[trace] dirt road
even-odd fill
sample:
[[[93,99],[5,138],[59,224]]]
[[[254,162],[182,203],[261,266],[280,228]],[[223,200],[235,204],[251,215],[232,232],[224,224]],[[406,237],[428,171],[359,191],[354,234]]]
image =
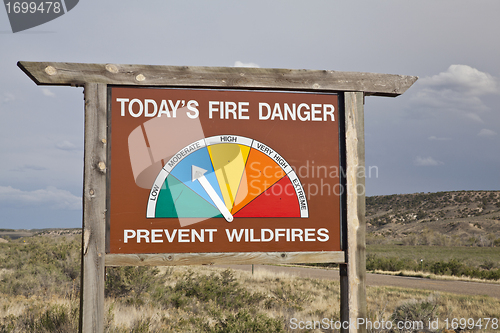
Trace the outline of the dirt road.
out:
[[[368,273],[366,280],[367,286],[393,286],[407,288],[421,289],[467,295],[486,295],[500,299],[500,284],[496,284],[456,281],[435,280],[420,278],[393,276]],[[329,270],[317,268],[287,267],[262,265],[255,265],[253,270],[266,270],[277,273],[285,273],[290,275],[294,275],[311,278],[339,280],[339,274],[338,270]],[[252,265],[217,265],[217,267],[225,267],[237,270],[252,271]]]

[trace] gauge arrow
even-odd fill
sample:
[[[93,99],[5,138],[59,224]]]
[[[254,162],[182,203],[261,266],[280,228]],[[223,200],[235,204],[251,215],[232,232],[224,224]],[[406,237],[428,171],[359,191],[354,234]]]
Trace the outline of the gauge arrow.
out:
[[[208,171],[204,169],[193,165],[192,166],[192,182],[198,180],[201,185],[215,204],[218,209],[224,217],[228,222],[233,222],[233,217],[210,183],[204,175]]]

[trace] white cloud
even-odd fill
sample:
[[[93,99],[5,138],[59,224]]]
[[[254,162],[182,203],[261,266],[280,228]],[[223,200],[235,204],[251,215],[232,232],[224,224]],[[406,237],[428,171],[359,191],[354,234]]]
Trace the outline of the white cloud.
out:
[[[233,67],[248,67],[259,68],[261,67],[257,64],[253,63],[244,63],[240,61],[237,61],[235,62]]]
[[[81,210],[82,198],[74,195],[68,191],[55,188],[51,186],[46,188],[32,191],[23,191],[19,189],[16,189],[10,186],[0,186],[0,204],[13,205],[18,207],[35,206],[61,210]]]
[[[494,131],[489,129],[481,129],[479,133],[476,135],[483,137],[490,137],[498,135],[496,134],[498,133]]]
[[[468,112],[469,113],[465,113],[464,116],[469,119],[479,123],[484,123],[484,122],[481,117],[477,114],[476,113]]]
[[[415,92],[411,98],[412,103],[417,106],[427,109],[454,112],[471,120],[482,123],[483,121],[478,113],[491,109],[482,101],[481,97],[488,94],[498,94],[500,91],[497,79],[491,75],[466,65],[451,65],[446,71],[430,77],[425,77],[416,82]]]
[[[448,89],[443,89],[441,90],[432,88],[422,87],[411,97],[412,103],[422,107],[442,110],[455,111],[472,110],[476,112],[490,110],[482,101],[479,97],[475,96],[466,95],[459,92]]]
[[[41,90],[44,95],[50,97],[54,97],[55,95],[54,93],[47,88],[42,88]]]
[[[436,90],[450,90],[474,96],[479,96],[499,92],[497,81],[494,77],[487,73],[482,72],[476,69],[466,65],[451,65],[446,72],[443,72],[433,76],[420,79],[419,84],[425,87],[430,87]]]
[[[443,162],[436,160],[430,156],[426,157],[417,156],[414,162],[416,166],[436,166],[444,164]]]

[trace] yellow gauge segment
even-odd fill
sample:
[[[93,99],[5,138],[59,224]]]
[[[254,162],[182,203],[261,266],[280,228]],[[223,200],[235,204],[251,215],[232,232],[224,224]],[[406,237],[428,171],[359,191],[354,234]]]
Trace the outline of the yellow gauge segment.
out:
[[[232,209],[238,188],[240,184],[250,150],[250,147],[243,145],[226,143],[207,146],[223,198],[225,204],[229,211]]]

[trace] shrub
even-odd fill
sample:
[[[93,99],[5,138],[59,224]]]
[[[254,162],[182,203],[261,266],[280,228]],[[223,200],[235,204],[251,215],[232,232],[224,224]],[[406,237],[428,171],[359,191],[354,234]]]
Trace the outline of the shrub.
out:
[[[409,261],[405,259],[401,259],[393,257],[386,258],[377,256],[373,254],[368,254],[366,260],[366,269],[369,270],[396,271],[405,270],[412,270],[417,271],[418,267],[417,263],[413,261]]]
[[[419,271],[423,268],[423,270],[438,275],[463,276],[482,279],[493,280],[500,280],[500,269],[493,269],[497,265],[493,262],[487,261],[479,267],[470,267],[462,263],[455,259],[451,259],[450,261],[423,261],[423,267],[421,267],[419,263],[413,260],[401,259],[393,257],[386,258],[384,257],[379,257],[373,254],[368,254],[366,260],[366,270],[398,271],[404,270]]]
[[[136,296],[140,297],[145,292],[150,292],[155,285],[164,281],[163,276],[159,276],[159,269],[155,267],[154,268],[146,266],[127,266],[123,267],[110,267],[106,269],[105,293],[106,297],[123,297],[128,296],[132,293]]]
[[[452,259],[448,262],[440,261],[432,263],[429,268],[432,273],[439,275],[448,275],[459,276],[468,275],[467,272],[468,269],[466,265],[460,262],[455,259]]]
[[[48,333],[59,333],[74,332],[78,331],[78,317],[79,311],[77,307],[70,308],[60,305],[54,305],[45,309],[39,306],[31,306],[26,309],[23,314],[17,317],[11,315],[3,320],[4,324],[0,324],[0,333],[15,332]]]
[[[426,326],[429,321],[434,320],[437,316],[436,312],[437,308],[437,300],[431,295],[427,300],[416,300],[414,299],[407,301],[396,307],[391,317],[395,325],[394,332],[421,332]],[[411,323],[408,328],[398,329],[396,328],[398,322]]]
[[[0,266],[13,271],[3,275],[0,285],[0,292],[16,295],[30,296],[38,294],[55,294],[64,295],[71,294],[75,289],[79,291],[80,257],[81,237],[67,237],[52,238],[39,236],[22,239],[2,245],[3,254]]]
[[[289,308],[295,310],[303,310],[303,304],[307,304],[310,300],[310,295],[301,291],[297,289],[295,284],[292,289],[292,285],[281,282],[278,287],[271,291],[275,299],[271,299],[266,302],[266,307],[270,308],[274,305]]]
[[[205,329],[207,332],[220,333],[235,333],[246,332],[250,333],[257,332],[284,332],[283,324],[280,320],[268,317],[262,314],[255,316],[244,310],[242,310],[235,314],[230,314],[224,319],[219,319],[215,326],[211,327],[207,325]]]
[[[174,294],[171,299],[172,304],[176,307],[180,307],[188,303],[190,299],[196,299],[202,302],[212,301],[223,309],[237,309],[244,306],[255,305],[265,298],[263,294],[259,293],[250,293],[245,289],[240,287],[231,270],[225,270],[219,274],[215,273],[208,275],[199,275],[192,272],[186,273],[180,281],[178,281],[172,291]]]

